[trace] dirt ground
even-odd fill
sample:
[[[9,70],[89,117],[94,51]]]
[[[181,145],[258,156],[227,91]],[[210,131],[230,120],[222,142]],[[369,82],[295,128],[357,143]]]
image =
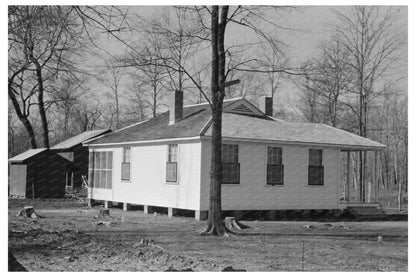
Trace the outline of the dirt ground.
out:
[[[164,214],[148,215],[140,211],[124,211],[118,208],[110,209],[111,218],[97,218],[99,206],[90,209],[83,206],[75,200],[25,200],[9,199],[9,249],[17,260],[29,271],[213,271],[232,270],[267,271],[408,271],[408,221],[336,222],[274,221],[242,221],[251,228],[239,232],[241,235],[229,237],[203,237],[196,234],[207,224],[203,221],[197,221],[190,217],[178,217],[170,218]],[[18,211],[25,205],[33,205],[41,218],[35,219],[16,216]],[[378,236],[383,236],[383,243],[378,243]],[[105,224],[96,225],[104,220]]]

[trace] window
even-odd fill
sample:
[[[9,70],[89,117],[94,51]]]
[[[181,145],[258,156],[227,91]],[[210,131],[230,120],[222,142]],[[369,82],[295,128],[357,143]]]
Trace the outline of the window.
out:
[[[239,184],[240,182],[240,165],[238,161],[238,145],[224,144],[223,143],[222,150],[222,183],[229,184]]]
[[[318,149],[309,149],[309,157],[308,178],[308,185],[323,185],[324,183],[324,168],[322,164],[322,150]]]
[[[166,181],[169,182],[177,182],[177,170],[178,150],[178,145],[176,144],[169,144],[168,147],[167,159],[166,168]]]
[[[92,187],[106,189],[112,189],[112,169],[113,151],[93,151],[89,153],[89,186]]]
[[[121,180],[125,180],[129,181],[130,179],[130,172],[131,152],[131,148],[129,147],[124,147],[123,149],[123,153],[121,167]]]
[[[267,185],[283,185],[284,181],[284,167],[282,163],[282,148],[280,147],[267,147]]]

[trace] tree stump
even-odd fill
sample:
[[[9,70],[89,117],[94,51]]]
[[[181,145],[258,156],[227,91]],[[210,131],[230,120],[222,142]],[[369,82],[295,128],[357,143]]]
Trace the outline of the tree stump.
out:
[[[107,208],[103,208],[105,209],[100,209],[99,212],[99,216],[102,217],[109,217],[110,215],[109,209]]]
[[[34,207],[32,206],[27,206],[25,207],[18,212],[17,216],[32,217],[33,213],[36,217],[37,215],[35,214]]]
[[[240,230],[250,228],[250,227],[239,222],[234,218],[236,217],[227,217],[224,219],[224,223],[225,225],[229,230],[234,229]]]

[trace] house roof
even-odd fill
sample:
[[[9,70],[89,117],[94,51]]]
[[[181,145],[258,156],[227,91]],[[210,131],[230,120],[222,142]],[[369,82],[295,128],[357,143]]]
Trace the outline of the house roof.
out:
[[[155,140],[177,138],[186,138],[199,136],[211,117],[211,111],[210,106],[206,103],[184,107],[183,115],[183,119],[174,124],[169,125],[169,112],[163,113],[156,117],[146,121],[124,128],[88,142],[85,144],[92,145],[96,144],[117,143]],[[224,107],[232,104],[242,99],[241,98],[228,101],[224,103]]]
[[[374,149],[385,148],[382,144],[342,130],[324,124],[304,123],[298,123],[288,122],[267,116],[259,110],[247,100],[242,98],[231,99],[224,103],[223,110],[223,114],[222,137],[230,139],[243,139],[269,141],[313,145],[317,144],[338,146],[344,149]],[[168,139],[177,139],[203,136],[210,137],[212,132],[211,121],[211,111],[208,104],[198,104],[200,105],[185,106],[183,119],[174,124],[169,125],[169,112],[166,112],[154,118],[89,141],[84,144],[93,145],[115,144]]]
[[[339,146],[345,149],[383,148],[384,145],[366,138],[330,126],[325,124],[309,123],[298,123],[288,122],[270,117],[266,120],[261,118],[239,115],[241,114],[225,113],[223,115],[222,136],[225,138],[230,138],[274,141],[301,144],[319,144]],[[210,126],[204,135],[211,136],[212,128]]]
[[[86,131],[79,134],[61,142],[57,144],[50,148],[55,150],[62,149],[68,149],[74,146],[93,138],[106,133],[111,132],[111,130],[107,129],[105,130],[98,130]]]
[[[36,149],[30,149],[9,159],[9,162],[22,162],[48,149],[46,148],[40,148]]]

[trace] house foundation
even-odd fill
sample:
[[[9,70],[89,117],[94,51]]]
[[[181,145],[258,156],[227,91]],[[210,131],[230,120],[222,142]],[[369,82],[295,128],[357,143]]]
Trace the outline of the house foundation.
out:
[[[208,219],[208,211],[205,211],[195,210],[195,218],[196,220],[200,220],[200,221]]]
[[[149,214],[152,213],[152,207],[147,205],[144,205],[143,208],[143,210],[145,214]]]
[[[93,207],[95,203],[94,199],[90,198],[88,198],[87,201],[88,207],[91,208]]]
[[[172,217],[177,215],[177,209],[172,208],[168,208],[168,217]]]

